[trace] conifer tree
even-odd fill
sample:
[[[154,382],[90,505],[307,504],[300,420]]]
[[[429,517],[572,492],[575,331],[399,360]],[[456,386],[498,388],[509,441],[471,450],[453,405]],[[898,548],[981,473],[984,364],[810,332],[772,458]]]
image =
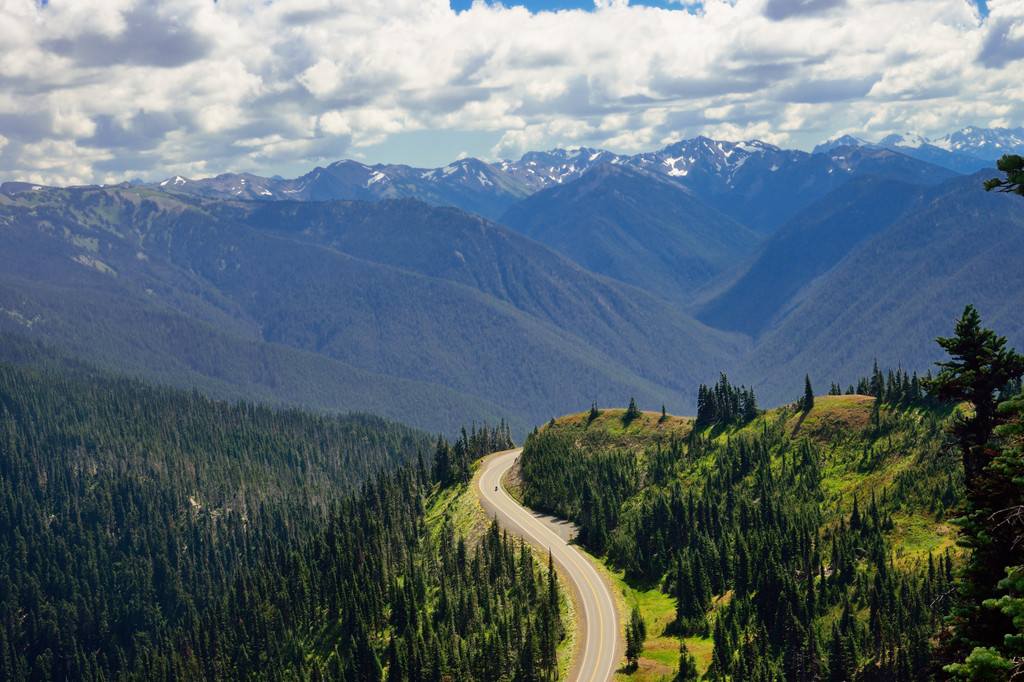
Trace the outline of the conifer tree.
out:
[[[1006,350],[1006,337],[997,336],[992,330],[981,327],[979,312],[969,303],[956,323],[953,337],[939,337],[935,340],[951,357],[949,361],[935,363],[943,369],[935,378],[925,383],[925,388],[941,400],[958,402],[967,401],[974,405],[975,417],[961,424],[957,432],[963,456],[965,479],[968,489],[973,487],[974,481],[991,458],[984,448],[990,437],[995,424],[996,408],[996,392],[1008,383],[1024,374],[1024,358],[1013,349]]]
[[[632,606],[630,622],[626,627],[626,656],[631,666],[636,666],[640,654],[643,650],[643,644],[646,638],[646,625],[637,606]]]
[[[697,669],[696,660],[685,644],[685,640],[680,639],[680,648],[679,671],[674,682],[696,682],[701,679]]]
[[[1007,506],[1020,504],[1022,467],[1018,457],[1005,458],[991,438],[997,423],[996,392],[1024,373],[1024,357],[1005,347],[1005,338],[981,326],[978,311],[968,304],[955,327],[953,337],[938,337],[937,342],[952,356],[949,361],[937,363],[943,370],[924,387],[940,399],[974,403],[975,417],[960,420],[955,430],[962,455],[967,493],[966,513],[961,522],[962,542],[972,550],[961,573],[961,605],[954,623],[955,642],[961,657],[973,650],[978,666],[987,665],[984,648],[1003,646],[1004,633],[1011,627],[1008,616],[982,609],[982,602],[999,596],[998,584],[1005,574],[1005,567],[1024,563],[1019,543],[1012,524],[1006,524],[999,514]]]
[[[718,617],[715,621],[713,638],[714,646],[713,644],[712,662],[708,674],[711,679],[718,680],[726,680],[731,671],[732,651],[728,635],[725,630],[722,617]]]
[[[1024,195],[1024,157],[1014,154],[1002,156],[996,163],[997,169],[1005,174],[1005,178],[993,178],[984,182],[983,186],[986,191],[996,190],[1000,192],[1013,193],[1019,195]]]
[[[809,376],[809,374],[805,374],[805,384],[804,395],[801,404],[802,411],[808,412],[814,407],[814,394]]]
[[[623,417],[623,421],[628,424],[628,423],[641,416],[641,412],[637,406],[633,397],[631,396],[628,407]]]
[[[627,661],[627,668],[634,669],[637,667],[640,650],[636,642],[635,636],[632,628],[627,627],[625,634],[626,643],[625,654]]]

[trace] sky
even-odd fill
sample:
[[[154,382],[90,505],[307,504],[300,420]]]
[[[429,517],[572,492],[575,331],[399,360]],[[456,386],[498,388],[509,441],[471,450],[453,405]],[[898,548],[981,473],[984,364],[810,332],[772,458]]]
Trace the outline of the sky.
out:
[[[890,133],[915,132],[934,139],[969,125],[1011,127],[1024,126],[1024,0],[996,0],[508,0],[187,0],[0,0],[0,179],[59,185],[163,179],[177,174],[198,179],[232,171],[293,177],[340,159],[437,168],[465,155],[492,161],[557,147],[592,146],[623,154],[657,150],[674,141],[705,135],[722,140],[760,139],[783,147],[805,149],[844,133],[875,141]]]

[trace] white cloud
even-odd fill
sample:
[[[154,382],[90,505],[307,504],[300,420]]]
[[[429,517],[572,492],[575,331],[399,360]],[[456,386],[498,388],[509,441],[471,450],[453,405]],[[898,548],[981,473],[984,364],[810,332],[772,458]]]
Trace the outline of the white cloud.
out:
[[[64,110],[58,108],[53,113],[53,133],[58,136],[65,136],[73,138],[80,138],[91,137],[96,129],[96,124],[78,109]]]
[[[347,117],[342,112],[336,111],[328,111],[320,116],[318,122],[318,126],[325,134],[332,135],[346,135],[352,133],[352,129]]]
[[[0,179],[100,181],[140,176],[152,179],[187,169],[190,174],[248,170],[270,174],[339,155],[367,154],[390,135],[416,130],[491,131],[501,135],[492,149],[453,148],[450,153],[509,158],[531,149],[584,144],[633,153],[685,136],[756,137],[807,148],[843,129],[863,136],[905,129],[936,136],[968,124],[1022,125],[1024,95],[1017,75],[1024,56],[1024,5],[1018,0],[990,0],[986,19],[969,0],[684,0],[672,11],[632,5],[624,0],[596,0],[594,11],[529,12],[526,8],[479,2],[456,15],[445,0],[274,0],[183,0],[173,3],[137,0],[0,0],[0,22],[9,38],[0,44],[0,127],[6,141],[0,161]]]

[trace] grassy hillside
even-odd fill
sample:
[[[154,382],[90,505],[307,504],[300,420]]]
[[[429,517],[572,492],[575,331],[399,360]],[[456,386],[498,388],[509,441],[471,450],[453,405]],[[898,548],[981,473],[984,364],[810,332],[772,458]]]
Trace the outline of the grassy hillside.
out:
[[[677,670],[680,639],[695,654],[700,670],[747,679],[797,678],[803,674],[836,675],[833,679],[917,679],[941,613],[949,606],[939,597],[948,589],[951,566],[957,555],[948,511],[962,499],[958,458],[945,447],[950,411],[924,405],[888,405],[867,396],[820,396],[808,413],[789,406],[770,411],[745,424],[714,425],[693,432],[693,421],[646,413],[626,423],[624,410],[606,410],[594,418],[587,412],[556,419],[528,438],[522,459],[523,495],[529,505],[567,516],[580,524],[580,542],[605,559],[626,588],[626,601],[638,606],[648,623],[648,646],[631,677],[653,680]]]

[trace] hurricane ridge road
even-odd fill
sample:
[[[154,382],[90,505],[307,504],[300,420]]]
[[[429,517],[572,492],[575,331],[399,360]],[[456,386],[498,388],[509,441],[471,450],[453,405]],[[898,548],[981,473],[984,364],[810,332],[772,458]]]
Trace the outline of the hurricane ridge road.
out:
[[[507,494],[501,484],[501,478],[515,463],[523,449],[519,448],[491,456],[484,460],[481,474],[477,477],[478,493],[482,505],[489,516],[494,517],[510,532],[521,537],[542,550],[550,550],[554,562],[571,584],[576,594],[580,613],[577,641],[583,645],[568,679],[577,682],[604,682],[613,678],[620,651],[618,617],[614,599],[610,589],[588,558],[556,533],[553,527],[557,522],[523,507]]]

